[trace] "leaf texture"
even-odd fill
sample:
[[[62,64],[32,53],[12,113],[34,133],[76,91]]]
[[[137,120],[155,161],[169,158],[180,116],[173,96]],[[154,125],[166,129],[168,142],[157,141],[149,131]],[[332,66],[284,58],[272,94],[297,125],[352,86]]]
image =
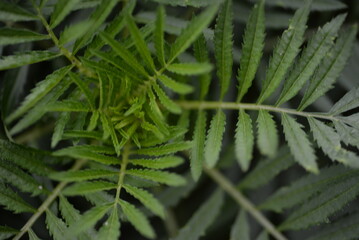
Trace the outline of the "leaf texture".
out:
[[[79,0],[58,0],[56,4],[54,10],[55,11],[51,14],[50,27],[53,28],[54,28],[71,12],[75,5],[79,3],[81,1]]]
[[[333,42],[337,35],[337,33],[344,20],[346,16],[345,14],[342,14],[333,19],[332,21],[324,25],[324,27],[318,30],[318,31],[309,42],[302,55],[288,77],[284,83],[284,87],[276,105],[280,105],[289,100],[296,95],[303,86],[310,78],[314,72],[317,67],[321,62],[328,50],[333,46]]]
[[[181,176],[177,174],[164,171],[160,171],[145,169],[131,169],[126,171],[126,175],[127,174],[135,176],[153,181],[169,185],[170,186],[180,186],[185,184],[186,183],[185,179]]]
[[[267,111],[263,110],[259,110],[259,114],[257,119],[258,135],[257,142],[260,152],[264,155],[265,155],[269,157],[274,157],[276,153],[278,146],[279,142],[279,138],[276,125],[271,115]]]
[[[148,238],[153,239],[157,236],[156,235],[148,220],[144,214],[133,206],[133,205],[125,201],[121,200],[120,199],[119,203],[125,215],[133,226],[144,236]]]
[[[295,121],[295,120],[287,115],[288,114],[282,113],[282,124],[284,129],[285,137],[287,141],[295,160],[307,170],[314,173],[318,173],[318,168],[316,162],[316,157],[314,153],[314,150],[309,141],[306,134],[303,130],[303,126]]]
[[[235,135],[235,151],[237,160],[240,166],[243,171],[247,171],[248,169],[253,156],[252,157],[253,152],[254,140],[253,132],[252,121],[250,117],[244,110],[240,110],[239,112],[236,130]]]
[[[351,53],[355,38],[357,30],[357,26],[355,25],[343,33],[340,34],[334,47],[332,48],[324,59],[322,64],[316,69],[314,76],[310,79],[310,83],[298,108],[299,111],[303,110],[326,92],[333,87],[333,84],[340,74],[344,68],[346,63],[348,60]]]
[[[205,136],[206,134],[206,124],[207,116],[205,111],[204,111],[199,110],[198,114],[193,135],[193,146],[191,152],[190,165],[191,163],[191,172],[194,180],[197,181],[200,177],[202,173],[203,163],[205,158],[204,155]]]
[[[47,35],[40,34],[26,29],[14,28],[0,28],[0,45],[5,45],[22,43],[26,42],[37,41],[47,39],[50,37]]]
[[[251,85],[254,78],[261,59],[264,45],[265,31],[264,3],[265,1],[260,1],[260,3],[255,5],[248,20],[243,40],[242,53],[240,61],[240,68],[238,69],[238,73],[237,78],[239,82],[239,90],[237,100],[239,102],[247,92]]]
[[[233,21],[232,4],[232,0],[226,0],[223,4],[219,12],[216,23],[214,34],[215,54],[217,69],[217,74],[221,86],[220,95],[220,99],[224,99],[223,98],[229,87],[230,82],[232,74],[233,57],[232,56],[233,40],[232,42],[233,34],[233,27],[232,23]]]
[[[270,60],[266,77],[263,83],[263,87],[257,102],[261,103],[271,95],[279,85],[288,70],[291,66],[294,60],[298,53],[303,42],[303,36],[306,28],[306,24],[310,8],[309,1],[306,1],[306,5],[296,11],[294,16],[291,20],[288,29],[284,31],[281,38],[273,51],[273,55]]]
[[[172,72],[175,73],[183,75],[198,75],[206,73],[209,73],[212,69],[212,65],[208,63],[173,63],[167,67],[167,70]]]
[[[171,48],[169,61],[167,62],[172,62],[177,56],[186,50],[190,45],[190,44],[194,42],[204,29],[205,28],[209,25],[216,13],[218,8],[218,4],[214,4],[206,9],[206,10],[196,17],[190,22],[189,22],[187,26],[181,33],[174,43]]]
[[[226,121],[226,117],[223,111],[222,110],[218,110],[216,114],[211,121],[210,128],[209,128],[205,144],[205,160],[209,167],[214,167],[219,159],[222,143],[222,139],[224,134]]]
[[[243,210],[241,210],[236,219],[232,227],[230,235],[230,240],[235,240],[239,239],[244,240],[250,240],[250,229],[248,221],[246,212]]]

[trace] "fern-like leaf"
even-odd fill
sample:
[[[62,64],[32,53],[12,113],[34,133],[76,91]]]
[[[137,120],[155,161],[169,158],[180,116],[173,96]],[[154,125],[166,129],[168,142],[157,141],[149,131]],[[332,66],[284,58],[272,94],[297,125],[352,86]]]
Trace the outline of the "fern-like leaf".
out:
[[[243,210],[241,210],[232,226],[230,237],[230,240],[234,240],[238,239],[245,240],[250,240],[250,229],[248,221],[246,212]]]
[[[242,110],[240,110],[239,113],[236,130],[235,137],[235,151],[237,160],[243,171],[247,171],[251,162],[252,158],[254,142],[253,129],[252,125],[252,121],[249,115]]]
[[[318,30],[318,31],[309,42],[307,46],[302,55],[287,79],[285,81],[283,90],[276,104],[276,105],[280,105],[289,100],[296,95],[303,86],[309,79],[325,55],[326,52],[332,47],[334,39],[336,38],[338,31],[344,20],[347,15],[343,14],[338,16],[331,21],[324,25],[324,27]]]
[[[306,1],[306,5],[297,10],[289,25],[289,27],[282,35],[281,39],[277,44],[274,50],[273,55],[269,63],[268,69],[259,98],[257,102],[261,103],[271,95],[279,85],[288,70],[291,66],[294,60],[298,53],[303,42],[303,36],[306,28],[306,24],[309,12],[310,6],[309,1]]]
[[[260,110],[259,113],[257,121],[258,132],[258,136],[257,141],[259,149],[262,154],[267,156],[270,157],[274,157],[276,153],[278,147],[279,141],[279,137],[277,131],[276,125],[272,117],[268,112],[264,110]]]
[[[261,59],[264,45],[265,32],[264,4],[264,0],[260,1],[260,3],[255,5],[249,18],[247,24],[245,33],[243,38],[242,55],[240,61],[240,68],[238,69],[238,73],[237,78],[239,82],[239,91],[237,99],[238,102],[242,100],[243,97],[247,92],[250,86],[251,86]]]
[[[227,91],[229,86],[232,73],[233,58],[232,56],[233,40],[232,42],[233,34],[233,27],[232,23],[233,21],[232,4],[232,0],[226,0],[223,4],[221,9],[220,9],[216,24],[214,35],[215,53],[216,60],[217,64],[217,74],[221,87],[220,95],[220,99],[222,99]]]
[[[191,151],[191,174],[192,172],[193,179],[197,181],[201,175],[202,171],[202,167],[204,160],[204,152],[206,123],[207,116],[205,111],[198,111],[198,114],[193,135],[193,147]]]
[[[47,39],[49,38],[49,36],[37,33],[26,29],[14,28],[0,28],[0,45],[5,45],[22,43],[26,42],[37,41]]]
[[[222,110],[218,110],[216,114],[211,121],[210,128],[209,128],[205,144],[205,160],[207,164],[211,167],[214,167],[219,159],[222,144],[222,140],[225,129],[226,120],[226,116],[224,112]]]
[[[130,222],[142,235],[151,239],[154,239],[156,235],[148,220],[143,213],[139,211],[136,207],[126,201],[120,200],[119,203],[123,211],[125,216],[127,217]]]
[[[324,58],[323,62],[317,69],[314,75],[310,80],[310,83],[298,108],[299,111],[303,110],[326,92],[332,87],[332,85],[338,77],[342,70],[343,70],[352,50],[357,30],[357,26],[355,25],[348,30],[341,34],[340,34],[336,43],[332,50],[328,53],[328,57]]]
[[[316,157],[314,153],[314,150],[309,141],[305,132],[302,130],[303,126],[295,121],[295,120],[287,115],[288,114],[282,113],[282,123],[284,130],[285,136],[290,148],[295,160],[307,170],[311,172],[318,173],[318,168],[316,162]]]

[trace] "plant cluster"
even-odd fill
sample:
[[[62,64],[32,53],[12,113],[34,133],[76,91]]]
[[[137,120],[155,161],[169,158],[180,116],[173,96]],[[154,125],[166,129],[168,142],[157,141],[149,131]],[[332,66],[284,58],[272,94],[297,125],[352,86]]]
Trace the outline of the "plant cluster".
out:
[[[316,109],[315,103],[332,88],[348,62],[356,43],[357,26],[346,22],[346,13],[338,14],[316,30],[306,31],[311,10],[340,10],[346,7],[341,1],[281,1],[282,6],[295,10],[293,14],[278,11],[275,1],[258,0],[255,4],[231,0],[165,0],[143,1],[49,0],[11,1],[0,0],[0,44],[4,53],[0,60],[1,80],[0,189],[1,220],[0,239],[44,238],[63,239],[199,239],[221,239],[253,239],[267,239],[356,239],[359,235],[359,215],[355,204],[345,207],[359,196],[359,157],[357,153],[359,146],[359,88],[354,87],[333,104],[328,111],[311,112],[305,109]],[[303,176],[280,185],[268,183],[293,172]],[[237,21],[245,22],[241,49],[236,48]],[[274,30],[286,28],[272,48],[267,42]],[[261,201],[254,195],[266,191],[263,186],[271,186],[270,193]],[[172,17],[177,10],[188,13],[186,19]],[[247,17],[233,15],[234,10],[246,13]],[[2,216],[21,220],[14,223]]]

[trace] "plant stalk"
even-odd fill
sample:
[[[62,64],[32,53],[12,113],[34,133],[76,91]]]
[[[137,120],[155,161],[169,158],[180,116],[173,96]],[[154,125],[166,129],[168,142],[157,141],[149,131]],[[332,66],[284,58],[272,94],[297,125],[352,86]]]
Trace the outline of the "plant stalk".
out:
[[[275,239],[280,240],[288,240],[282,233],[278,231],[272,223],[258,210],[255,207],[241,192],[237,190],[235,186],[227,179],[217,170],[213,168],[211,169],[204,165],[204,171],[223,189],[245,210],[263,226]]]
[[[285,108],[276,107],[268,105],[253,104],[247,103],[228,102],[208,101],[178,101],[177,104],[185,109],[196,109],[200,110],[205,109],[219,109],[217,108],[225,109],[240,110],[238,109],[251,110],[265,110],[273,112],[286,113],[306,117],[311,117],[333,121],[334,120],[339,121],[341,120],[332,115],[323,114],[321,113],[303,112],[291,109]]]
[[[51,204],[60,194],[62,190],[68,183],[69,182],[60,182],[54,189],[50,195],[47,198],[41,205],[38,209],[35,214],[31,216],[31,217],[21,229],[19,233],[12,239],[14,240],[19,240],[32,226],[37,220],[48,208]],[[86,162],[85,160],[77,160],[71,169],[72,170],[77,170],[81,168]]]

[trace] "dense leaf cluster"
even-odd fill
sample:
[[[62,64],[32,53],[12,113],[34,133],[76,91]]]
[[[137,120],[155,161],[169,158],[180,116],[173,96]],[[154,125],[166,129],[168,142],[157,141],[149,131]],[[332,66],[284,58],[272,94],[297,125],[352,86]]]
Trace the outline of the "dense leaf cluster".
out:
[[[223,228],[223,223],[230,222],[232,226],[221,233],[220,238],[248,239],[252,236],[249,215],[264,228],[255,239],[287,239],[285,235],[297,236],[295,231],[325,224],[311,239],[353,239],[358,236],[359,219],[357,209],[349,214],[343,207],[359,196],[358,174],[359,122],[357,110],[359,106],[359,90],[356,86],[332,105],[329,111],[306,112],[332,88],[345,67],[356,44],[357,26],[346,23],[346,14],[339,14],[316,30],[306,31],[311,10],[342,10],[347,6],[338,0],[279,1],[281,6],[295,11],[292,16],[286,12],[275,12],[278,2],[259,0],[254,5],[230,0],[155,0],[150,3],[132,0],[119,3],[115,0],[101,1],[70,0],[10,1],[0,0],[0,44],[4,53],[0,60],[2,76],[0,151],[0,205],[15,216],[27,216],[21,227],[6,224],[0,227],[0,239],[28,237],[32,239],[49,236],[55,239],[128,239],[127,222],[145,239],[210,239],[210,232]],[[283,187],[274,186],[268,197],[259,200],[250,197],[282,172],[287,172],[297,164],[306,171],[301,177]],[[201,200],[196,210],[178,227],[174,209],[181,207],[181,201],[195,191],[201,191]],[[51,69],[40,82],[36,74],[36,86],[17,104],[22,89],[34,76],[29,74],[29,67],[51,65]],[[266,48],[270,29],[285,29],[269,54]],[[245,23],[241,49],[237,48],[235,22]],[[185,20],[171,16],[179,6],[186,6],[190,17]],[[49,148],[38,145],[47,128],[52,132]],[[290,212],[280,216],[280,221],[266,217],[262,211],[277,213]],[[36,227],[44,214],[47,233],[39,233]],[[207,174],[216,184],[213,190],[203,185]],[[193,211],[193,206],[185,206],[185,211]],[[253,160],[261,155],[266,159]],[[233,14],[235,9],[244,14]],[[261,87],[254,86],[257,80]],[[328,224],[329,218],[336,221]]]

